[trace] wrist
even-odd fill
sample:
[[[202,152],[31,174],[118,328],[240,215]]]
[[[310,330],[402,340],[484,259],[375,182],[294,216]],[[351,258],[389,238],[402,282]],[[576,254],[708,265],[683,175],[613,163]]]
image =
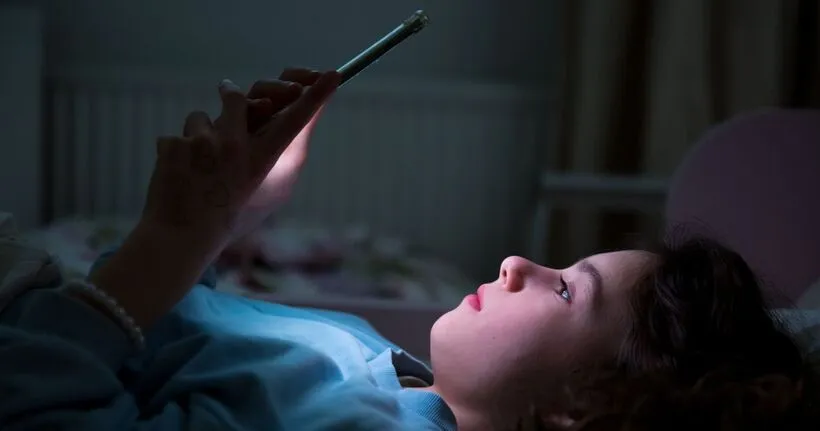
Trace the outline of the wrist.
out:
[[[174,225],[153,220],[149,218],[143,217],[131,232],[126,240],[142,244],[151,244],[162,247],[162,249],[167,250],[182,258],[200,258],[204,256],[216,256],[231,236],[232,227],[227,224],[221,225]]]
[[[141,220],[128,236],[118,250],[89,276],[89,281],[116,300],[140,327],[147,328],[174,307],[198,281],[202,274],[221,249],[226,236],[199,232]]]
[[[240,240],[259,229],[276,213],[276,209],[269,207],[245,207],[238,216],[230,235],[230,243]]]

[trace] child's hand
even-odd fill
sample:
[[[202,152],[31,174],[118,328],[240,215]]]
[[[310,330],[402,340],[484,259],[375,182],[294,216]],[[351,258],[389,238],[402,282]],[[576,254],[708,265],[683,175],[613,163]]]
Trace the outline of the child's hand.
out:
[[[233,234],[236,239],[257,229],[268,217],[276,212],[287,200],[307,158],[310,138],[319,115],[318,111],[285,149],[242,210]],[[288,89],[283,83],[292,82],[300,84],[303,88],[314,85],[321,76],[319,72],[307,69],[286,69],[277,80],[265,80],[256,82],[247,94],[249,101],[248,122],[249,132],[253,133],[266,123],[275,113],[276,105],[275,101],[281,99]]]
[[[288,146],[315,115],[339,84],[339,75],[335,72],[324,73],[306,90],[300,84],[277,81],[268,84],[268,90],[259,98],[244,94],[230,81],[223,82],[219,89],[222,105],[221,116],[213,123],[204,112],[191,113],[186,120],[184,137],[160,138],[157,143],[157,159],[150,185],[141,223],[168,228],[189,234],[192,239],[205,240],[208,247],[219,247],[229,239],[239,215]]]
[[[320,113],[318,111],[287,147],[267,175],[247,205],[247,209],[265,211],[269,213],[275,210],[286,201],[299,174],[306,161],[312,132]],[[254,126],[269,119],[273,112],[273,103],[268,103],[278,95],[277,89],[281,81],[295,82],[305,87],[313,85],[322,74],[318,72],[306,69],[287,69],[280,76],[278,81],[260,81],[254,84],[247,96],[256,106],[249,111],[249,127],[253,130]]]

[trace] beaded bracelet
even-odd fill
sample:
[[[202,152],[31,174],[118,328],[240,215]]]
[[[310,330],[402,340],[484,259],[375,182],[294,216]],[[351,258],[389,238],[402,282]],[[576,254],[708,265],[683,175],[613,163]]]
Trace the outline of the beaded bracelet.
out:
[[[75,292],[84,296],[94,301],[99,305],[103,306],[114,318],[117,322],[127,334],[138,350],[142,350],[145,346],[145,340],[142,329],[136,324],[134,320],[118,302],[111,296],[102,290],[92,284],[85,282],[71,283],[65,288],[70,292]]]

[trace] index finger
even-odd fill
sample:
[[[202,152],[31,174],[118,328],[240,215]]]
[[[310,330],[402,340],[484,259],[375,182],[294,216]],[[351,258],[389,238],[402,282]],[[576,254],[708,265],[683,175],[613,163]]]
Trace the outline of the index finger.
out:
[[[226,79],[221,82],[219,86],[219,92],[222,103],[222,111],[219,119],[221,132],[235,139],[242,137],[247,130],[247,99],[236,84]]]
[[[298,95],[301,94],[301,84],[282,80],[261,80],[254,83],[248,93],[246,98],[253,99],[263,99],[261,98],[274,99],[284,98],[291,99],[295,99],[294,95]]]
[[[278,114],[274,120],[264,132],[262,137],[267,155],[277,154],[287,146],[299,133],[313,117],[326,101],[335,91],[341,81],[341,76],[338,72],[332,71],[326,73],[303,93],[298,99]]]
[[[279,79],[285,81],[295,82],[300,84],[303,86],[309,86],[314,84],[323,74],[314,70],[303,68],[288,68],[281,73]]]

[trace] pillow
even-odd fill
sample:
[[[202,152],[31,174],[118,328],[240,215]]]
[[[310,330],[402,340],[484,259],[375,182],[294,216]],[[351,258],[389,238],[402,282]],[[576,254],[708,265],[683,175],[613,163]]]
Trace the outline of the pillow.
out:
[[[813,310],[791,309],[777,309],[772,313],[783,322],[787,329],[804,348],[811,358],[820,361],[820,309]]]
[[[816,310],[820,309],[820,279],[817,279],[801,296],[797,302],[797,307],[801,309],[807,309]]]

